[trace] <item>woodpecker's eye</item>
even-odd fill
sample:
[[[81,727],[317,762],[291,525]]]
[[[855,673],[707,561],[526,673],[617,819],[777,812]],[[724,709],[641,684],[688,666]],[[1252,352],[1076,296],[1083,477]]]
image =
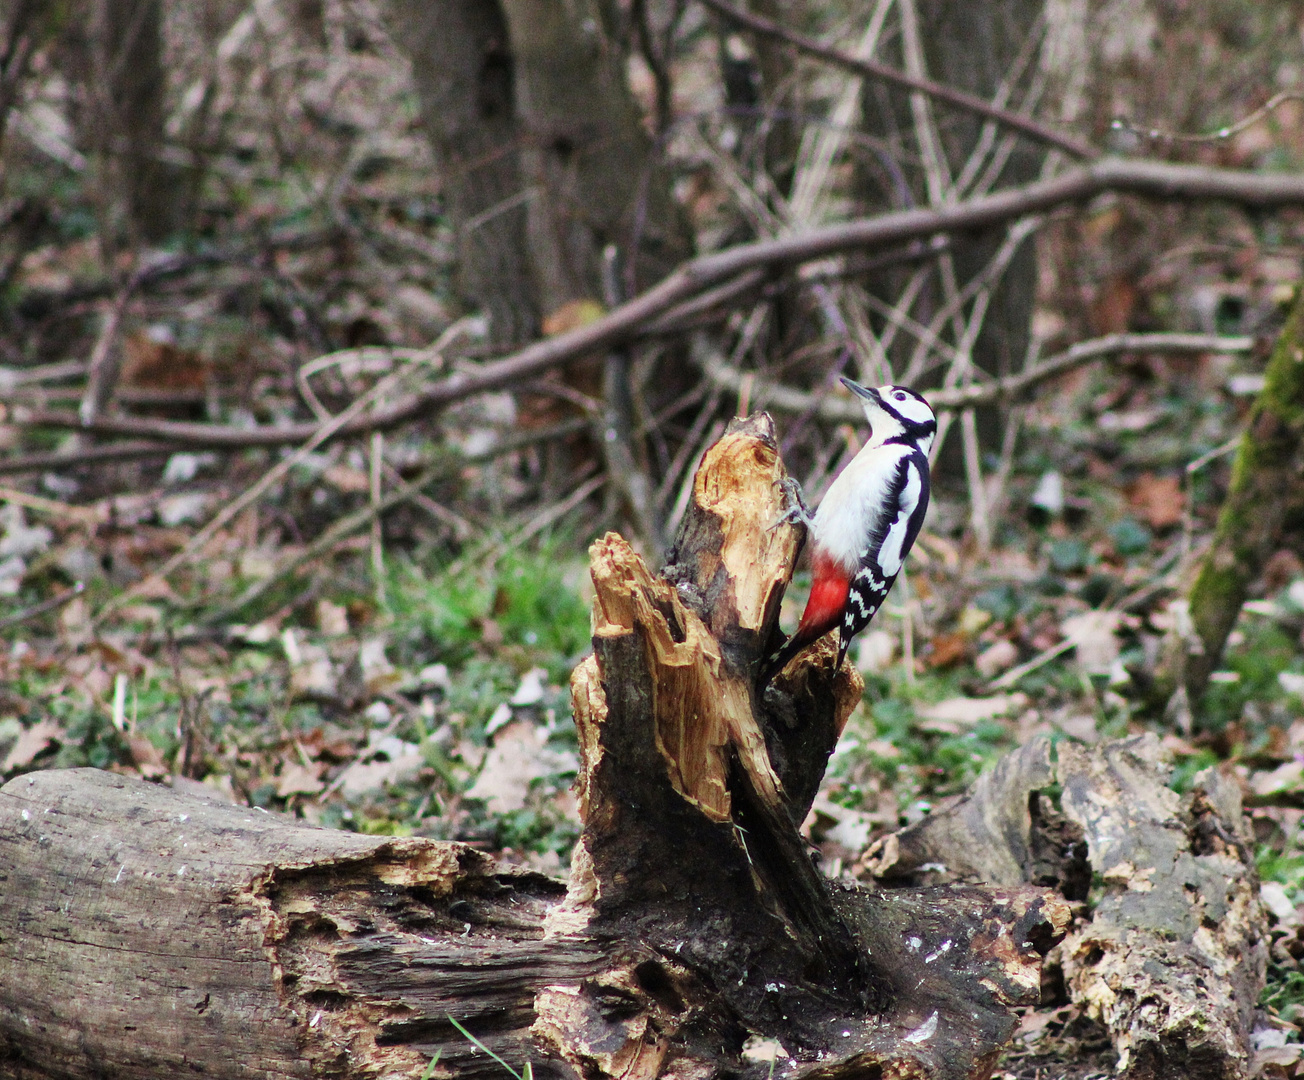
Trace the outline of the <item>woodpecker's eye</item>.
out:
[[[899,401],[906,401],[907,395],[903,392],[899,391],[894,394],[895,399]]]

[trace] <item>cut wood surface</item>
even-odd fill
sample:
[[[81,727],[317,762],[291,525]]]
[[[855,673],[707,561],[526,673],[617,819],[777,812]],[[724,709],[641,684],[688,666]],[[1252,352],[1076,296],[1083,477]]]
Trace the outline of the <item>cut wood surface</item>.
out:
[[[574,710],[583,754],[579,789],[585,825],[568,884],[501,868],[462,844],[339,834],[90,769],[28,774],[0,788],[0,869],[7,901],[0,913],[0,1063],[14,1078],[155,1077],[201,1072],[208,1077],[419,1077],[436,1056],[432,1076],[503,1076],[482,1046],[543,1078],[910,1076],[943,1080],[987,1076],[1015,1025],[1010,1006],[1038,1001],[1042,956],[1068,929],[1069,907],[1050,891],[1016,884],[879,892],[822,877],[798,831],[840,730],[862,689],[852,669],[833,670],[833,643],[807,651],[761,696],[755,672],[776,641],[779,600],[800,548],[800,526],[772,527],[782,508],[785,477],[768,416],[736,422],[701,464],[690,509],[664,575],[658,576],[614,533],[593,545],[594,653],[573,675]]]

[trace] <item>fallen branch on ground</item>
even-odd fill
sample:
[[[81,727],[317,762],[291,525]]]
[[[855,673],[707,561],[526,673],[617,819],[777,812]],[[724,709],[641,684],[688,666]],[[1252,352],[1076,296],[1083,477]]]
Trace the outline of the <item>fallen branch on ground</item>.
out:
[[[477,394],[508,388],[566,362],[607,349],[638,334],[653,319],[705,291],[758,267],[780,268],[858,250],[875,249],[941,233],[982,229],[1111,191],[1168,200],[1220,199],[1247,207],[1304,206],[1304,175],[1266,174],[1129,159],[1102,159],[1049,179],[936,209],[911,209],[810,230],[799,234],[741,245],[689,260],[651,289],[583,327],[532,344],[506,357],[455,373],[386,408],[380,408],[340,426],[334,439],[398,427]],[[11,422],[23,426],[85,430],[96,434],[165,440],[203,448],[273,447],[309,440],[319,428],[315,422],[249,429],[234,426],[106,416],[84,426],[74,412],[15,408]]]
[[[1188,794],[1180,795],[1169,787],[1172,765],[1156,734],[1148,733],[1084,748],[1069,739],[1058,743],[1053,764],[1049,739],[1039,735],[983,773],[967,794],[935,809],[927,818],[874,842],[859,867],[886,885],[937,886],[959,880],[1014,886],[1029,880],[1053,885],[1069,901],[1091,900],[1060,950],[1068,999],[1105,1027],[1118,1055],[1118,1075],[1126,1080],[1178,1076],[1191,1080],[1228,1080],[1256,1075],[1251,1037],[1268,954],[1269,928],[1254,869],[1254,838],[1236,779],[1210,767],[1190,778]]]
[[[89,465],[145,459],[153,457],[164,457],[194,447],[187,445],[140,441],[134,441],[89,448],[75,453],[63,452],[36,453],[0,460],[0,474],[9,476],[37,472],[52,472]]]

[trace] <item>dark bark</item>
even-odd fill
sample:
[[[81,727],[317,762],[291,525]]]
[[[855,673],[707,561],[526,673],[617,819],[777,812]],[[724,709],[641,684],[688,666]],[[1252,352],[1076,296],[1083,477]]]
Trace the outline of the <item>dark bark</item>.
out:
[[[448,0],[437,5],[417,0],[393,0],[392,21],[396,43],[408,54],[448,213],[458,231],[457,287],[466,301],[489,314],[492,339],[503,344],[527,340],[537,333],[542,312],[531,278],[526,240],[527,194],[519,159],[522,136],[517,114],[517,72],[505,19],[497,0]]]
[[[0,146],[3,146],[5,132],[9,116],[28,72],[31,59],[39,41],[47,31],[48,17],[43,18],[39,0],[12,0],[0,17],[3,33],[0,39]]]
[[[138,242],[157,243],[189,222],[195,179],[184,169],[163,160],[167,75],[163,62],[163,0],[79,0],[67,27],[60,55],[72,81],[79,86],[79,105],[75,115],[79,143],[91,152],[100,171],[105,204],[102,208],[105,243],[112,248],[122,227]]]
[[[494,339],[506,343],[535,336],[544,319],[576,300],[602,301],[601,253],[609,243],[617,246],[623,260],[635,264],[629,280],[646,282],[664,276],[689,250],[686,228],[670,195],[668,174],[657,162],[624,77],[625,56],[604,19],[604,7],[593,0],[567,6],[530,0],[463,0],[437,5],[395,0],[395,40],[409,52],[450,215],[459,232],[459,286],[467,303],[490,313]]]

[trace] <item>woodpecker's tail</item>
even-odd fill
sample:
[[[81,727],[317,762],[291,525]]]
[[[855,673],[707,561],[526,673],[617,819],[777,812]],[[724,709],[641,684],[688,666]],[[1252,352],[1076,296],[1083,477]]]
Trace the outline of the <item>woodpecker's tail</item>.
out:
[[[760,685],[764,687],[799,653],[820,635],[813,637],[803,633],[800,627],[780,649],[776,650],[765,662],[761,672]]]

